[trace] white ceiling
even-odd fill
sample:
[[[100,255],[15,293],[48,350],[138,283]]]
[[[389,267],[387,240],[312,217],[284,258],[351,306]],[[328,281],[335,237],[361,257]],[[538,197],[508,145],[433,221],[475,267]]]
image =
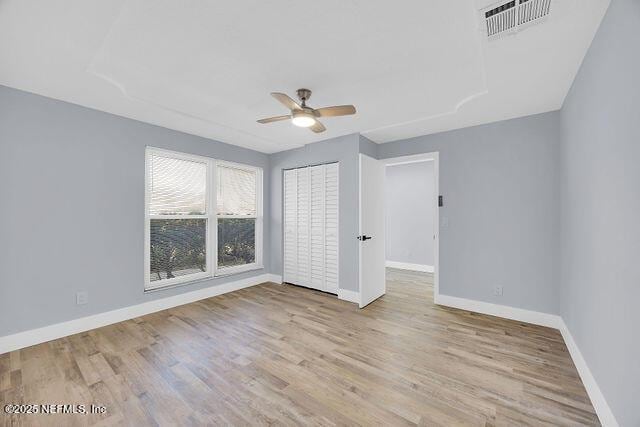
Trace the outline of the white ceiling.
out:
[[[0,84],[174,129],[270,153],[337,136],[359,132],[378,143],[559,109],[610,0],[552,0],[551,14],[545,22],[496,41],[486,41],[479,11],[493,0],[406,0],[402,2],[379,0],[327,0],[320,2],[293,0],[181,0],[0,0]],[[322,119],[329,130],[319,135],[284,122],[260,126],[256,119],[288,112],[268,94],[275,90],[293,95],[300,86],[312,89],[311,107],[353,103],[359,111],[356,116]]]

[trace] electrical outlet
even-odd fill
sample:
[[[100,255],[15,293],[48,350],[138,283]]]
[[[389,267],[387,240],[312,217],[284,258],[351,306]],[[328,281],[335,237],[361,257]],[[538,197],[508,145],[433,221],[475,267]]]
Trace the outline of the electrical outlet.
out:
[[[501,286],[494,286],[493,291],[493,295],[496,296],[502,296],[503,294],[503,287]]]
[[[445,216],[444,216],[440,218],[440,226],[441,228],[445,228],[449,226],[449,218]]]
[[[86,291],[81,291],[76,293],[76,304],[79,305],[83,305],[88,303],[88,292]]]

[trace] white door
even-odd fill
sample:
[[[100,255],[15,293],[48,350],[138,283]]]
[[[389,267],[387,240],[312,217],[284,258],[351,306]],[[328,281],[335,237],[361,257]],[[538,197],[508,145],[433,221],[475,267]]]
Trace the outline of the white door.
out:
[[[297,212],[298,197],[297,194],[297,179],[298,169],[293,169],[284,171],[284,183],[283,187],[284,209],[283,217],[284,221],[284,236],[283,241],[284,245],[283,268],[283,281],[290,283],[298,283],[298,259]]]
[[[284,171],[283,195],[284,199],[284,251],[283,282],[290,283],[332,293],[338,292],[338,163],[306,167]]]
[[[334,163],[325,165],[325,234],[325,291],[336,294],[338,293],[338,287],[339,248],[338,244],[339,230],[339,223],[338,219],[339,215],[339,167],[338,163]]]
[[[318,165],[309,167],[310,175],[310,205],[309,228],[310,279],[309,286],[311,288],[325,291],[326,287],[325,280],[326,278],[325,269],[325,170],[324,165]]]
[[[310,280],[310,266],[311,262],[309,238],[310,234],[310,178],[309,167],[297,169],[297,258],[296,262],[297,270],[297,284],[307,287],[311,287]]]
[[[385,167],[383,163],[366,155],[360,154],[359,181],[359,206],[360,218],[358,239],[360,247],[359,254],[360,309],[385,294],[386,290],[385,267],[385,208],[384,201]]]

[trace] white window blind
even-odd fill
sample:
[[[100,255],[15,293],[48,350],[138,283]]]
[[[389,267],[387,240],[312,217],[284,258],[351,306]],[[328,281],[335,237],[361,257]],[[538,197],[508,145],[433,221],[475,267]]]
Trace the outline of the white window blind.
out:
[[[256,204],[257,172],[253,170],[242,169],[223,165],[218,165],[217,203],[218,215],[252,216],[256,217]]]
[[[150,215],[206,214],[207,162],[178,159],[154,154],[149,157],[150,167],[150,192],[149,211]]]

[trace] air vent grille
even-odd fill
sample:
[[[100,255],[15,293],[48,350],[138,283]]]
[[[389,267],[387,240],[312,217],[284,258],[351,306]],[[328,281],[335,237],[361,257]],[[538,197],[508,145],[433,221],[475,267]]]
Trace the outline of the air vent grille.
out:
[[[518,31],[522,26],[539,21],[542,18],[546,17],[550,13],[551,0],[513,0],[484,11],[484,17],[486,22],[487,34],[490,39],[504,33]]]

